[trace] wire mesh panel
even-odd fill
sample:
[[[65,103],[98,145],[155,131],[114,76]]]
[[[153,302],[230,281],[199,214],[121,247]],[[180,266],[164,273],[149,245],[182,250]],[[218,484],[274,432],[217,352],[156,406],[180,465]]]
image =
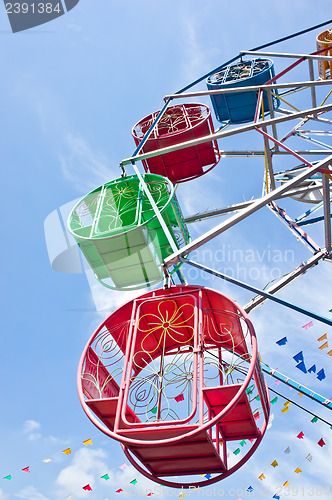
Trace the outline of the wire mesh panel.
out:
[[[184,104],[169,107],[155,127],[142,148],[142,152],[146,153],[208,135],[214,131],[209,108],[202,104]],[[218,162],[220,158],[217,142],[212,141],[196,146],[178,150],[174,152],[155,156],[142,161],[146,172],[156,173],[165,176],[175,183],[182,182],[199,177],[214,167]],[[134,126],[132,132],[136,145],[138,145],[159,114],[159,110],[144,118]]]
[[[261,85],[269,81],[275,75],[273,62],[268,59],[255,59],[253,60],[243,61],[230,65],[218,72],[208,77],[206,82],[209,90],[219,90],[237,87],[254,86]],[[254,119],[257,102],[257,98],[258,92],[252,91],[246,92],[237,92],[220,95],[211,95],[211,99],[217,120],[221,122],[240,123],[251,121]],[[269,114],[269,102],[266,92],[263,93],[263,100],[264,112]],[[275,97],[272,98],[273,108],[276,109],[279,105],[279,100]]]
[[[70,230],[98,279],[106,286],[117,289],[133,289],[143,287],[160,282],[163,278],[161,267],[163,260],[172,253],[172,246],[137,176],[134,175],[114,180],[99,187],[84,197],[74,208],[69,216],[68,225]],[[144,180],[154,202],[161,214],[163,221],[169,232],[174,245],[178,248],[189,241],[189,236],[173,187],[169,180],[157,175],[145,174]]]

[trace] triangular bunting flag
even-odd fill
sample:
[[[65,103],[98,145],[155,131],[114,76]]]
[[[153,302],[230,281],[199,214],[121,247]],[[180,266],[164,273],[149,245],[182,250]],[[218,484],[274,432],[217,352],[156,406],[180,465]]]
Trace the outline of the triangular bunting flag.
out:
[[[29,472],[30,474],[29,466],[26,467],[21,469],[23,470],[21,471]]]
[[[308,370],[309,373],[313,372],[316,373],[316,366],[315,364],[311,366]]]
[[[278,462],[275,460],[271,463],[271,467],[272,465],[275,469],[276,466],[278,466]]]
[[[304,351],[301,351],[294,356],[293,357],[294,360],[299,363],[299,362],[304,361],[303,352]]]
[[[264,479],[265,479],[265,477],[263,473],[258,477],[261,481]]]
[[[284,453],[289,454],[291,450],[290,449],[288,445],[284,451]]]
[[[328,342],[326,342],[320,346],[319,347],[320,351],[321,350],[328,347]]]
[[[116,489],[116,493],[119,493],[123,491],[121,488],[117,490]]]
[[[101,477],[102,479],[109,480],[110,478],[108,474],[107,473],[102,476]]]
[[[311,423],[316,423],[318,421],[318,417],[316,416],[314,416],[311,421]]]
[[[277,396],[273,398],[270,402],[272,405],[276,404],[278,399]]]
[[[303,373],[307,373],[307,371],[304,361],[301,361],[297,366],[296,364],[296,368],[297,368],[303,372]]]
[[[282,410],[281,408],[281,412],[284,413],[288,412],[289,411],[289,407],[287,406],[285,406]]]
[[[326,377],[323,367],[317,374],[317,379],[321,380],[320,381],[326,378]]]
[[[210,479],[211,478],[211,474],[205,474],[205,476],[204,477],[208,479]]]
[[[285,486],[287,486],[285,487],[290,486],[290,483],[288,481],[284,481],[286,482],[282,485]]]
[[[326,353],[329,354],[327,355],[332,356],[332,349]]]
[[[287,343],[287,339],[288,338],[284,337],[283,338],[277,341],[276,340],[276,344],[279,344],[277,345],[282,346],[286,344]]]
[[[68,448],[64,450],[63,449],[63,453],[65,453],[67,455],[71,454],[71,450],[72,449]]]
[[[306,330],[313,326],[313,322],[311,320],[310,322],[302,326],[302,328],[304,328]]]
[[[303,471],[298,467],[297,467],[294,472],[297,473],[299,473]]]
[[[274,494],[272,498],[277,499],[275,500],[280,500],[280,496],[276,494]]]
[[[3,478],[4,479],[8,480],[12,479],[12,476],[11,475],[8,475]]]
[[[246,392],[249,396],[253,391],[255,386],[253,385],[249,386],[246,390]]]
[[[239,448],[233,451],[234,456],[235,455],[238,455],[240,452],[240,448]]]
[[[251,492],[254,491],[253,487],[251,486],[250,485],[247,489],[247,491]]]
[[[322,447],[326,444],[322,438],[318,441],[318,443],[317,444]]]
[[[306,458],[307,460],[311,462],[313,457],[310,453],[309,453]]]
[[[239,443],[239,444],[242,448],[246,443],[246,441],[245,440],[241,440]]]
[[[185,395],[181,394],[179,395],[174,398],[176,402],[179,402],[184,400],[184,396]]]
[[[150,410],[153,414],[156,414],[158,410],[157,406],[156,408],[155,406],[154,408]]]
[[[297,438],[302,439],[304,438],[304,435],[302,431],[297,435]]]
[[[83,490],[88,491],[92,491],[92,489],[90,485],[88,484],[82,488]]]
[[[118,467],[122,470],[127,467],[129,466],[125,463],[121,465]]]
[[[327,340],[327,335],[325,332],[325,334],[321,336],[321,337],[316,340],[319,342],[320,342],[324,340]]]
[[[83,440],[83,444],[87,446],[88,444],[92,445],[92,441],[90,437],[89,439],[88,439],[84,441]]]
[[[253,415],[255,420],[258,420],[260,418],[260,414],[259,411],[257,412]]]
[[[135,480],[134,478],[131,482],[130,480],[130,484],[134,484],[134,486],[137,482],[136,478]]]

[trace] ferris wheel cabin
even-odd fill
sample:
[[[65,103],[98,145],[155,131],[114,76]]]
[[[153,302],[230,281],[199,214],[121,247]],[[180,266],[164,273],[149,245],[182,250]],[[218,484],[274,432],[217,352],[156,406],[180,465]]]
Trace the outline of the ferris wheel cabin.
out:
[[[256,86],[265,84],[275,76],[273,60],[268,59],[252,59],[254,60],[241,61],[235,64],[228,65],[220,71],[208,77],[206,81],[209,90],[217,90],[230,89],[238,87]],[[254,91],[246,92],[232,92],[219,95],[210,95],[216,117],[219,122],[227,122],[233,124],[243,123],[254,120],[257,103],[257,98],[258,92]],[[265,115],[269,113],[269,101],[266,91],[263,94],[263,106]],[[280,102],[277,97],[272,96],[272,101],[273,109],[277,109]]]
[[[150,136],[145,143],[141,151],[147,153],[209,135],[214,132],[210,109],[202,104],[183,104],[169,107],[154,128]],[[196,146],[184,148],[167,154],[160,154],[142,161],[145,171],[164,176],[176,183],[187,181],[201,176],[209,171],[219,162],[220,156],[217,141],[210,141]],[[132,132],[136,145],[138,146],[158,115],[159,111],[144,118],[133,127]]]

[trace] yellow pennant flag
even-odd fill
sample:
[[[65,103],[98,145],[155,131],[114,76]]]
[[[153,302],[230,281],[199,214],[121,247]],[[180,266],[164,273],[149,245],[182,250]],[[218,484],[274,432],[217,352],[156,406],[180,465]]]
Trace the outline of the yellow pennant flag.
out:
[[[326,353],[330,356],[332,356],[332,350],[331,349],[330,351]]]
[[[319,347],[320,351],[321,350],[328,347],[328,342],[326,342],[320,346]]]
[[[303,471],[298,467],[297,467],[294,472],[297,473],[299,473]]]
[[[275,467],[278,466],[278,463],[275,459],[271,464],[271,466]]]
[[[327,334],[326,333],[319,338],[316,340],[319,342],[323,340],[327,340]]]
[[[71,454],[71,450],[72,449],[68,448],[64,450],[63,449],[63,453],[65,453],[67,455]]]
[[[285,412],[289,411],[289,407],[287,406],[285,406],[281,411],[283,413],[287,413]]]
[[[83,444],[87,446],[89,444],[93,445],[92,444],[92,441],[90,437],[89,439],[88,439],[84,441],[83,440]]]
[[[291,484],[287,481],[282,485],[284,486],[288,486]]]
[[[284,404],[284,406],[288,406],[292,403],[291,402],[287,400]]]

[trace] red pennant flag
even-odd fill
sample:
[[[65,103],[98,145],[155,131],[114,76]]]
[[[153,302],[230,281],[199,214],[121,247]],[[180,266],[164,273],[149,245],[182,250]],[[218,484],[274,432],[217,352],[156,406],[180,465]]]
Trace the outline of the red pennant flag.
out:
[[[304,435],[302,431],[297,435],[297,438],[302,439],[304,438]]]
[[[185,395],[181,394],[179,395],[174,398],[176,402],[179,402],[184,400],[184,396]]]
[[[261,417],[260,416],[259,412],[257,412],[253,415],[255,420],[257,420]]]
[[[116,489],[116,493],[119,493],[123,491],[121,488],[117,490]]]
[[[318,441],[318,445],[322,447],[326,444],[322,438]]]
[[[22,471],[29,472],[30,474],[29,466],[28,466],[24,468],[23,467]]]
[[[91,491],[92,491],[92,489],[90,485],[88,484],[82,488],[84,489],[82,490]]]

